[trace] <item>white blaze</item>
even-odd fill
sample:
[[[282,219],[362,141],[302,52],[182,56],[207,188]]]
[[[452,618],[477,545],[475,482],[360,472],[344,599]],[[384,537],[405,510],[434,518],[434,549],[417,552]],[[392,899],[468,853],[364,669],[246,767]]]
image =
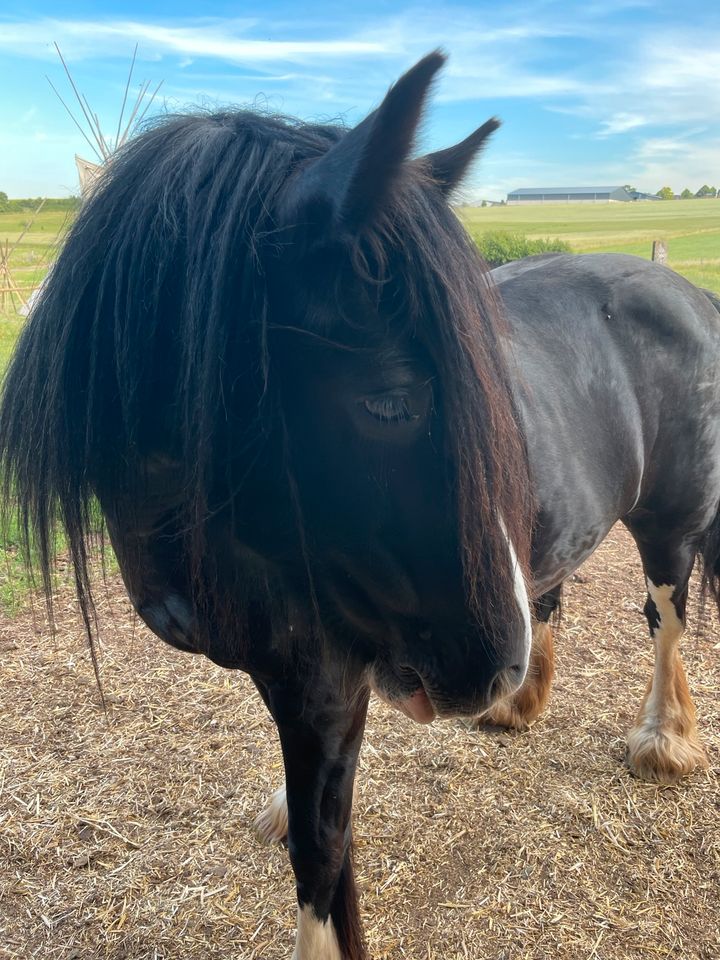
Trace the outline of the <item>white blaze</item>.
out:
[[[501,520],[501,528],[507,542],[514,574],[514,594],[523,619],[524,627],[524,667],[526,673],[532,646],[532,628],[530,612],[530,605],[525,581],[514,546],[507,533],[504,523]]]

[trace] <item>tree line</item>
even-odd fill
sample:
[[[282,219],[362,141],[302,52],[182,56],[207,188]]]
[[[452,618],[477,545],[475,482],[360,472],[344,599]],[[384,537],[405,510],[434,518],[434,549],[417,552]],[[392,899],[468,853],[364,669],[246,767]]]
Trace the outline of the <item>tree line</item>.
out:
[[[6,193],[0,189],[0,213],[8,212],[21,213],[36,210],[43,201],[43,198],[33,198],[9,199]],[[43,210],[58,210],[73,211],[80,208],[80,197],[68,197],[66,198],[45,198]]]
[[[690,189],[686,188],[679,194],[680,199],[705,198],[716,198],[718,195],[718,191],[715,187],[704,184],[697,192],[693,193]],[[675,199],[675,194],[671,187],[667,186],[663,186],[660,190],[657,191],[657,196],[664,200],[670,200]]]

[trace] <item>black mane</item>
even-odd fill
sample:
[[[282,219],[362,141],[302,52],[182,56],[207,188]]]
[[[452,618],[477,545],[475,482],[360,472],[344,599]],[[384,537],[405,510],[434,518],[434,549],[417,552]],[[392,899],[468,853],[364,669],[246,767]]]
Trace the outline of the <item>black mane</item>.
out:
[[[146,468],[146,457],[159,455],[174,466],[178,523],[199,604],[212,602],[206,543],[208,523],[221,504],[239,496],[225,477],[228,450],[252,463],[268,438],[279,404],[269,343],[268,266],[297,240],[295,228],[279,223],[284,191],[299,171],[347,135],[343,126],[310,124],[244,111],[170,117],[150,127],[115,158],[75,224],[20,341],[5,381],[0,424],[0,453],[6,502],[17,503],[29,560],[35,542],[45,591],[49,597],[55,523],[64,526],[75,565],[82,609],[91,610],[86,539],[98,526],[93,495]],[[504,616],[503,597],[512,597],[512,574],[504,558],[506,547],[496,520],[501,517],[525,566],[528,559],[530,509],[524,448],[516,425],[494,303],[475,249],[421,162],[407,163],[384,214],[356,234],[343,236],[341,244],[372,298],[379,298],[390,280],[397,314],[433,357],[442,387],[442,415],[446,425],[448,469],[457,500],[461,546],[471,604],[491,632]],[[342,291],[335,291],[338,318],[343,316]]]

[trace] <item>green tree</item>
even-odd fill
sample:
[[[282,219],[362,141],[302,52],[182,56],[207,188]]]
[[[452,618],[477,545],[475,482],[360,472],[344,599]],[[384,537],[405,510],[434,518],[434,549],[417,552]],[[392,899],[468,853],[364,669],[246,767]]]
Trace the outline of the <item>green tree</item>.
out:
[[[704,197],[715,197],[717,193],[716,189],[705,184],[696,192],[695,196],[699,198]]]
[[[8,208],[8,197],[6,193],[0,190],[0,212],[5,212]]]
[[[694,197],[694,195],[690,189],[686,188],[682,191],[681,195],[681,199],[689,199]]]
[[[671,187],[667,186],[663,186],[657,193],[657,196],[664,200],[670,200],[674,199],[674,193]]]

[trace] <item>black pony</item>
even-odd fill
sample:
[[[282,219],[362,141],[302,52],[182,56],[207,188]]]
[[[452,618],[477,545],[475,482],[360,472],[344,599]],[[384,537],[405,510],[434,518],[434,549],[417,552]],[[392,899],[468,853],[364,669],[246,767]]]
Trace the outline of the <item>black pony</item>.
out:
[[[689,570],[700,551],[711,588],[717,588],[720,391],[715,374],[720,348],[718,317],[706,296],[669,273],[623,258],[533,261],[496,274],[503,305],[446,199],[497,124],[492,119],[455,148],[409,160],[424,101],[443,56],[434,52],[400,79],[376,111],[352,131],[241,112],[170,118],[141,134],[114,161],[77,221],[20,341],[6,380],[0,419],[0,451],[6,504],[18,511],[29,554],[35,549],[49,596],[56,524],[64,526],[77,573],[77,588],[91,641],[95,622],[88,572],[88,542],[102,513],[133,605],[152,630],[170,644],[250,674],[278,725],[287,782],[258,824],[265,837],[287,833],[299,904],[296,960],[360,960],[365,956],[352,871],[350,819],[353,781],[371,688],[416,720],[486,714],[518,726],[534,718],[546,698],[551,668],[548,623],[563,578],[591,552],[618,516],[626,519],[642,548],[650,593],[648,614],[662,665],[647,700],[630,762],[648,776],[678,776],[702,760],[677,651]],[[532,611],[525,586],[532,570],[536,582]]]

